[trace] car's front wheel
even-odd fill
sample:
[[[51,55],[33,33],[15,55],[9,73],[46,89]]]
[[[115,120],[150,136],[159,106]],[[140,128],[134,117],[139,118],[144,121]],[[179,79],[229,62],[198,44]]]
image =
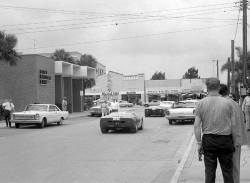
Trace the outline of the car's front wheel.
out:
[[[59,118],[61,119],[57,122],[57,125],[62,125],[63,121],[63,118]]]
[[[47,119],[43,118],[41,123],[39,125],[40,128],[44,128],[46,125],[46,120]]]

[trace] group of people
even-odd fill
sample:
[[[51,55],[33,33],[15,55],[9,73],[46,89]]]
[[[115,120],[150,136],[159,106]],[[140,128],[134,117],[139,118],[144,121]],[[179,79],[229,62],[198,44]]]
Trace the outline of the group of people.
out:
[[[240,183],[240,162],[241,146],[247,144],[247,130],[250,130],[249,126],[250,118],[246,112],[245,107],[250,111],[250,96],[249,99],[249,106],[247,97],[241,106],[229,97],[229,91],[226,85],[220,83],[220,81],[216,78],[208,78],[206,83],[208,95],[199,102],[196,109],[196,114],[194,126],[194,131],[198,146],[198,153],[202,153],[204,155],[205,175],[205,183],[215,183],[217,165],[217,161],[219,161],[223,177],[225,183]],[[242,110],[242,109],[244,109],[244,114]]]
[[[12,101],[12,99],[6,99],[2,104],[1,106],[3,111],[3,115],[5,119],[6,125],[6,127],[11,127],[11,120],[10,122],[11,117],[11,113],[14,112],[14,107],[15,107]]]

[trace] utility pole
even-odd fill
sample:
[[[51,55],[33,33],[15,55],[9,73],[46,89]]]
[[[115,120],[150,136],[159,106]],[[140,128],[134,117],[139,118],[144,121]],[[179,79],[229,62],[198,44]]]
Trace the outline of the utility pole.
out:
[[[218,58],[216,62],[217,70],[217,78],[219,81],[219,71]]]
[[[230,70],[232,69],[228,68],[227,75],[227,84],[228,90],[231,86],[230,85]],[[228,67],[230,64],[230,57],[228,57]]]
[[[234,40],[231,40],[231,73],[232,71],[231,82],[232,94],[235,94],[235,69],[234,54]]]
[[[247,4],[248,4],[247,0],[242,0],[243,4],[242,3],[243,15],[243,84],[244,88],[248,88],[246,80],[247,74],[247,68],[248,70],[247,65],[248,65],[247,62]]]

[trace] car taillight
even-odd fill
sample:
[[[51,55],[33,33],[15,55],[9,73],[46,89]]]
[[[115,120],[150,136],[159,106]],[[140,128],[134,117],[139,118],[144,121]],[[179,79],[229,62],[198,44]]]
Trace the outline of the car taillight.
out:
[[[195,112],[197,111],[193,110],[193,114],[195,114]]]

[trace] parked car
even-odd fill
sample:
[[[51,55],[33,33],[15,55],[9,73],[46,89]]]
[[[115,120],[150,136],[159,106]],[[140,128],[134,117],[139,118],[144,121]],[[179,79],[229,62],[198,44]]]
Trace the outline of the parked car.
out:
[[[168,119],[170,125],[172,125],[174,121],[175,122],[179,122],[179,121],[183,122],[185,121],[194,122],[195,118],[195,112],[196,106],[198,102],[198,100],[184,100],[186,101],[181,101],[174,103],[173,108],[171,108],[166,111],[166,116],[165,114],[166,119]]]
[[[15,123],[15,127],[18,128],[19,128],[21,124],[36,124],[41,128],[45,127],[47,124],[52,123],[56,123],[59,125],[61,125],[63,120],[67,119],[68,117],[68,111],[61,111],[56,105],[52,104],[31,104],[27,106],[24,111],[20,112],[14,112],[11,117],[11,123]]]
[[[98,105],[96,106],[91,107],[89,111],[90,111],[90,115],[93,116],[102,116],[102,103],[98,103],[100,104],[96,104]],[[105,115],[107,115],[111,113],[112,111],[111,105],[110,102],[107,102],[106,104],[106,108],[104,114]]]
[[[119,104],[120,107],[132,107],[133,105],[133,103],[129,103],[128,101],[120,101]]]
[[[144,114],[145,112],[145,117],[154,116],[160,116],[164,117],[165,115],[164,109],[162,107],[158,106],[150,106],[146,108],[145,107]]]
[[[143,130],[143,117],[140,116],[133,112],[127,111],[123,112],[115,112],[103,117],[101,117],[100,122],[100,128],[102,133],[106,133],[110,130],[129,129],[132,133],[136,133],[139,130]]]

